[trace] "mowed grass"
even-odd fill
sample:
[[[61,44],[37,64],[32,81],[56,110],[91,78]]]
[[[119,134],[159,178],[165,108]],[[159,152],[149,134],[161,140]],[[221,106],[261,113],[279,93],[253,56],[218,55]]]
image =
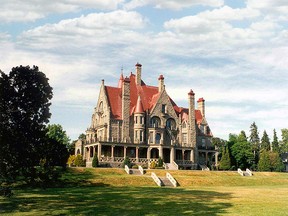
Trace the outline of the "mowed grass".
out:
[[[176,179],[180,186],[176,188],[160,188],[152,181],[150,169],[144,176],[139,176],[127,175],[123,169],[101,168],[94,169],[77,168],[73,169],[68,169],[62,179],[65,184],[60,187],[43,189],[17,188],[14,191],[15,195],[10,198],[0,198],[0,215],[135,215],[230,215],[288,215],[288,173],[256,173],[251,177],[243,177],[234,172],[176,171],[169,171]],[[162,176],[166,175],[166,170],[153,170],[157,175]]]

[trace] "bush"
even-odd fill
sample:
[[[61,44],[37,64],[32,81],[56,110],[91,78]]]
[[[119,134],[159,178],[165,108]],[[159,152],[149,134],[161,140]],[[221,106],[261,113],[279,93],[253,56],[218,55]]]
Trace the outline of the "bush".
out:
[[[150,164],[150,169],[155,169],[156,165],[156,162],[154,161],[153,160]]]
[[[74,161],[75,163],[76,155],[70,155],[68,159],[67,163],[69,167],[74,166],[75,166]]]
[[[124,162],[123,160],[122,166],[124,169],[125,165],[127,165],[130,169],[132,165],[131,164],[129,157],[125,157]]]
[[[148,169],[148,165],[147,164],[143,164],[142,167],[144,169]]]
[[[94,168],[99,166],[99,164],[98,157],[96,156],[94,156],[92,162],[92,167],[94,167]]]
[[[136,164],[135,164],[131,167],[134,169],[138,169],[138,165]]]
[[[160,157],[159,157],[157,165],[157,167],[163,167],[163,159]]]
[[[76,167],[85,167],[85,163],[83,159],[82,160],[82,155],[78,154],[75,159],[74,164]]]

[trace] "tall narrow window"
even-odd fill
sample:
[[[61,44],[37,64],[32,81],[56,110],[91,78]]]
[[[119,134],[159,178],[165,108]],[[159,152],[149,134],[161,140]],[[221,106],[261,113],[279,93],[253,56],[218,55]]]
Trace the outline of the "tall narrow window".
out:
[[[166,105],[164,104],[162,104],[162,113],[166,113]]]

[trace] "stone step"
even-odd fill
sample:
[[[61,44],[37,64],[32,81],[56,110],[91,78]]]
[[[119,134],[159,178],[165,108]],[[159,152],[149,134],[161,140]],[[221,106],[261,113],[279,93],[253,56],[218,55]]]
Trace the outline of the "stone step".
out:
[[[171,170],[177,170],[177,168],[171,163],[166,163],[168,169]]]
[[[161,181],[163,186],[169,187],[173,187],[173,185],[168,178],[164,177],[159,177]]]
[[[130,169],[130,174],[135,175],[142,175],[140,171],[138,170],[140,169]]]

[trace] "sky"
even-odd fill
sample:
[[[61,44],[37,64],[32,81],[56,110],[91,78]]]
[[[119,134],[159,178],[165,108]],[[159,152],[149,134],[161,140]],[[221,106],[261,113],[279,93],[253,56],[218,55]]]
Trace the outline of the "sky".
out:
[[[178,106],[188,107],[187,93],[192,89],[196,98],[204,97],[206,105],[206,118],[215,137],[228,139],[229,133],[239,134],[241,130],[245,130],[248,136],[251,123],[256,122],[261,137],[265,129],[272,139],[272,130],[276,129],[278,137],[281,138],[281,128],[287,128],[288,116],[287,71],[288,67],[288,0],[137,0],[59,0],[55,1],[39,0],[0,0],[0,69],[8,74],[12,67],[22,65],[36,65],[46,74],[53,89],[53,96],[51,109],[52,115],[50,123],[62,125],[71,139],[75,139],[90,126],[92,112],[97,102],[101,80],[105,78],[105,85],[117,86],[122,67],[125,77],[135,70],[135,63],[142,63],[142,78],[146,84],[157,86],[159,74],[164,74],[167,92]]]

